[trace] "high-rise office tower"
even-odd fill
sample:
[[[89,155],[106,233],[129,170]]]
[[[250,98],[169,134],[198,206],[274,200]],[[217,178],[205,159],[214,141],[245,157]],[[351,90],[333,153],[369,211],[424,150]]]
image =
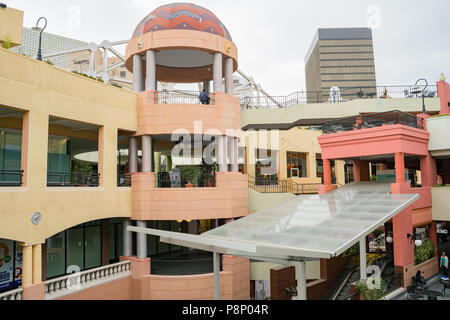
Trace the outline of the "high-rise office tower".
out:
[[[305,59],[306,71],[306,86],[308,93],[308,102],[314,102],[327,101],[330,99],[336,99],[337,92],[342,100],[359,97],[376,96],[376,80],[374,56],[372,33],[371,29],[367,28],[322,28],[318,30]]]

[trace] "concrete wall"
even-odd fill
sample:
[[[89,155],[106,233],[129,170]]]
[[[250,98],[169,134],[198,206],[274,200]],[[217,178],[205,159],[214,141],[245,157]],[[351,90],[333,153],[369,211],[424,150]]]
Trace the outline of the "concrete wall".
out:
[[[439,188],[431,188],[432,200],[432,215],[434,221],[450,221],[450,188],[439,187]]]
[[[448,116],[431,118],[427,119],[427,129],[430,133],[429,149],[431,154],[434,156],[450,156],[450,141],[449,137],[450,119],[450,115]]]
[[[23,11],[17,10],[9,7],[4,9],[0,8],[0,42],[4,41],[9,40],[13,46],[17,46],[22,44],[23,17],[24,13]]]
[[[435,257],[419,265],[416,265],[412,264],[408,265],[403,268],[404,282],[404,289],[408,286],[412,285],[412,277],[416,277],[415,276],[418,270],[423,271],[424,271],[425,275],[424,277],[427,279],[433,276],[439,272],[439,268],[438,259],[439,258]]]
[[[133,280],[131,276],[106,283],[101,285],[89,288],[70,295],[68,295],[56,300],[132,300],[132,282]]]
[[[285,201],[291,199],[295,197],[295,195],[286,193],[261,193],[256,191],[252,189],[248,189],[248,212],[253,213],[272,206]]]
[[[136,113],[137,101],[136,94],[71,73],[7,50],[0,48],[0,107],[17,109],[24,112],[23,131],[22,169],[25,170],[24,186],[20,188],[0,188],[0,237],[23,242],[28,245],[44,243],[47,238],[61,231],[85,222],[115,217],[131,217],[131,190],[127,188],[117,188],[117,148],[118,130],[124,130],[133,132],[137,130],[137,117]],[[99,126],[99,167],[102,179],[101,186],[97,188],[47,188],[47,152],[49,125],[49,116],[57,117]],[[42,222],[36,226],[31,223],[31,214],[37,211],[42,214]],[[10,226],[21,226],[16,229]]]

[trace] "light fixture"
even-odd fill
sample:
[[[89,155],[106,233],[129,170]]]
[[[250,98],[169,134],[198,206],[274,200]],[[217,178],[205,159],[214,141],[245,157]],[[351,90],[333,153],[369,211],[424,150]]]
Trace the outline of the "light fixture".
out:
[[[422,93],[423,110],[422,111],[423,114],[427,114],[426,108],[425,105],[425,91],[428,87],[428,82],[427,80],[422,78],[422,79],[417,80],[415,84],[415,87],[413,87],[411,93],[413,94],[417,94]],[[425,84],[424,88],[422,90],[421,87],[417,84],[421,81],[423,81]]]
[[[44,17],[42,17],[38,19],[38,20],[35,27],[32,28],[32,30],[36,31],[40,31],[39,42],[39,47],[37,56],[37,60],[42,61],[42,34],[46,28],[47,26],[47,19]],[[40,28],[39,26],[39,22],[42,20],[44,20],[45,24],[43,28]]]
[[[386,239],[386,242],[390,244],[394,243],[393,242],[393,237],[392,232],[388,232]]]
[[[421,239],[419,239],[418,235],[417,235],[414,230],[413,234],[408,233],[407,236],[411,241],[412,244],[413,242],[415,246],[418,247],[422,246],[423,243],[422,243]]]

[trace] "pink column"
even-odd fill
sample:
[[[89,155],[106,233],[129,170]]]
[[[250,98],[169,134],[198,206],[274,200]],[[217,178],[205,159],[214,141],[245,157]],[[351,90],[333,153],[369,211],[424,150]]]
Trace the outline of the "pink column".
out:
[[[434,244],[435,248],[435,255],[437,258],[438,254],[438,247],[437,234],[437,230],[436,223],[432,223],[430,226],[429,231],[430,238]]]
[[[326,186],[330,186],[332,185],[331,166],[331,161],[328,159],[323,159],[323,166],[324,184]]]
[[[444,80],[437,82],[438,91],[438,95],[440,99],[441,109],[440,113],[441,115],[446,114],[450,114],[450,105],[449,107],[450,101],[450,87],[448,83]]]
[[[429,188],[430,188],[437,184],[436,160],[429,154],[428,155],[428,156],[420,158],[420,165],[422,181],[422,187]]]
[[[393,233],[394,261],[394,265],[400,267],[404,267],[414,262],[414,249],[413,245],[410,240],[407,236],[408,233],[412,233],[413,230],[412,215],[411,209],[405,209],[400,213],[396,215],[393,219]]]
[[[404,157],[404,153],[396,153],[395,156],[395,161],[396,179],[396,183],[405,183],[405,168]]]
[[[354,182],[359,182],[361,181],[360,170],[360,165],[361,165],[359,160],[354,160],[353,163],[353,172]]]

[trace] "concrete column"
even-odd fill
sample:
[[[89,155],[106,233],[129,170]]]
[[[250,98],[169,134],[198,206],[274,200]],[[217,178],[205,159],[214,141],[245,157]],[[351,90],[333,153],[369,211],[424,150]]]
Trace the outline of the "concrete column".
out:
[[[296,276],[297,284],[297,296],[293,297],[292,300],[307,300],[306,278],[306,263],[303,261],[299,262],[294,263]]]
[[[155,173],[158,174],[161,170],[161,152],[156,152],[154,153],[155,159]]]
[[[214,92],[223,92],[223,69],[222,54],[220,53],[216,53],[214,54],[213,63],[213,74],[214,88]]]
[[[141,232],[137,233],[137,258],[140,259],[146,259],[147,257],[147,235]],[[146,221],[137,221],[137,227],[141,228],[145,228],[148,226],[147,225]]]
[[[154,51],[149,49],[146,53],[146,79],[145,90],[149,90],[156,91],[156,86],[155,88],[156,80],[156,56]]]
[[[396,183],[405,183],[405,168],[404,153],[396,153],[395,156],[395,161],[396,179]]]
[[[230,95],[233,95],[234,93],[233,78],[233,59],[231,58],[226,58],[225,63],[225,92]]]
[[[131,257],[132,255],[132,234],[129,230],[128,232],[128,226],[130,226],[132,225],[130,220],[124,220],[123,223],[123,256],[126,257]]]
[[[23,256],[22,277],[22,286],[25,287],[31,286],[33,283],[33,247],[31,246],[24,246],[23,249]]]
[[[129,172],[132,173],[137,173],[138,171],[138,142],[137,137],[133,137],[129,138]]]
[[[33,249],[32,259],[33,263],[32,264],[33,268],[32,275],[32,279],[33,285],[38,284],[42,282],[42,245],[34,245],[32,251]]]
[[[220,300],[220,286],[221,288],[220,281],[220,254],[216,252],[213,252],[213,260],[214,280],[214,300]]]
[[[437,184],[437,175],[436,160],[429,154],[428,156],[420,158],[420,166],[422,187],[430,188]]]
[[[331,173],[332,175],[331,168],[331,161],[328,159],[323,159],[323,171],[324,181],[324,185],[329,186],[333,185],[332,184],[332,178]]]
[[[142,136],[142,172],[152,172],[152,140],[151,136],[147,135],[143,135],[145,136]]]
[[[209,96],[211,90],[210,89],[210,82],[209,80],[205,80],[204,82],[203,80],[203,89],[207,91],[206,92],[208,93]]]
[[[136,53],[133,57],[133,80],[134,92],[139,92],[143,91],[143,84],[142,67],[143,65],[142,56]]]
[[[217,156],[217,160],[219,165],[219,172],[228,172],[227,157],[227,137],[225,136],[220,136],[218,140]]]
[[[360,277],[362,281],[365,281],[367,278],[367,269],[366,250],[366,239],[365,237],[360,240],[360,246],[359,244],[360,250]]]
[[[172,158],[171,156],[167,156],[166,159],[166,170],[167,172],[171,172],[172,170]]]
[[[232,168],[231,171],[234,172],[239,172],[239,139],[237,138],[233,138],[234,144],[233,148],[234,152],[234,156],[233,158],[234,160],[232,164]]]

